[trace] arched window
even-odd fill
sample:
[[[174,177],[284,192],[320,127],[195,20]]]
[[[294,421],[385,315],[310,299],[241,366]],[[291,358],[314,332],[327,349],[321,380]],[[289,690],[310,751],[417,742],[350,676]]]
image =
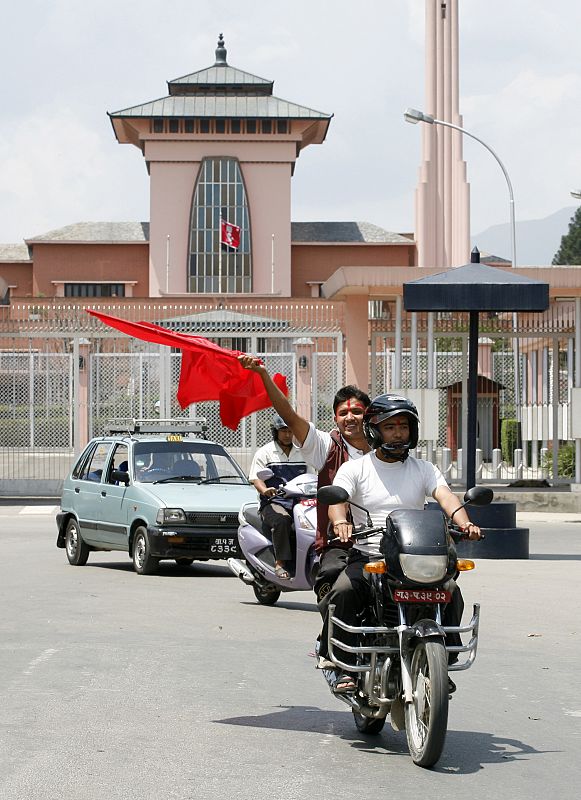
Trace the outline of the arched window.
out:
[[[239,163],[235,158],[207,158],[202,161],[193,200],[190,227],[188,286],[191,293],[239,293],[252,291],[252,258],[249,216],[245,190]],[[240,227],[240,246],[236,249],[220,243],[220,219]]]

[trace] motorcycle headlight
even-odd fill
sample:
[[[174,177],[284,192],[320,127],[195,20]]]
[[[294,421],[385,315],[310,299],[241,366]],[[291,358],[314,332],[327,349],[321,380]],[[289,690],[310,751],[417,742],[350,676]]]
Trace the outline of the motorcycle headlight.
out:
[[[186,523],[186,516],[184,511],[179,508],[162,508],[157,512],[156,522],[161,525],[180,523]]]
[[[448,564],[448,559],[447,555],[442,555],[436,556],[430,555],[400,554],[399,558],[401,567],[404,574],[408,579],[418,583],[436,583],[442,580],[446,575]]]

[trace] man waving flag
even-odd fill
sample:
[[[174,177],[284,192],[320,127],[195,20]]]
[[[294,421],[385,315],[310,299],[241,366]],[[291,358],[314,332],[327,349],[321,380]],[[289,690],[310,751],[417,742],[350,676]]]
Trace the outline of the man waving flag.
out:
[[[271,403],[259,375],[243,368],[237,358],[242,352],[223,348],[203,337],[174,332],[164,327],[147,322],[133,322],[88,309],[88,313],[105,324],[135,338],[181,349],[182,357],[177,399],[181,407],[185,408],[192,403],[208,400],[218,400],[220,405],[220,417],[223,425],[235,431],[241,419],[256,411],[270,407]],[[278,373],[272,377],[275,383],[286,396],[288,391],[285,377]]]
[[[241,228],[223,219],[220,220],[221,228],[220,239],[221,243],[233,249],[238,249],[240,245],[240,234]]]

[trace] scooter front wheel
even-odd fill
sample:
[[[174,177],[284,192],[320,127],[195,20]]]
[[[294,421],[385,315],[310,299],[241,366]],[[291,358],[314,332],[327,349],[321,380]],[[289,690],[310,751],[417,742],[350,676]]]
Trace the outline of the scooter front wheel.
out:
[[[424,767],[433,766],[440,757],[443,747],[447,729],[449,693],[448,686],[447,654],[443,642],[439,640],[420,640],[417,644],[412,657],[411,666],[411,673],[413,700],[405,706],[405,718],[406,734],[410,753],[415,764]]]
[[[275,605],[280,596],[281,591],[275,588],[272,584],[268,585],[259,585],[253,582],[252,587],[256,598],[259,603],[265,605],[270,606]]]

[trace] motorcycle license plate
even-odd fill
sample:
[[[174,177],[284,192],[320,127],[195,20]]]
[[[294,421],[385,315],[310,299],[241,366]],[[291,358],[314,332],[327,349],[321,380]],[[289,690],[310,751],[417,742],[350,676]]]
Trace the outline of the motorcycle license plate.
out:
[[[408,603],[448,603],[451,599],[451,592],[447,590],[435,589],[399,589],[393,591],[393,598],[395,602]]]

